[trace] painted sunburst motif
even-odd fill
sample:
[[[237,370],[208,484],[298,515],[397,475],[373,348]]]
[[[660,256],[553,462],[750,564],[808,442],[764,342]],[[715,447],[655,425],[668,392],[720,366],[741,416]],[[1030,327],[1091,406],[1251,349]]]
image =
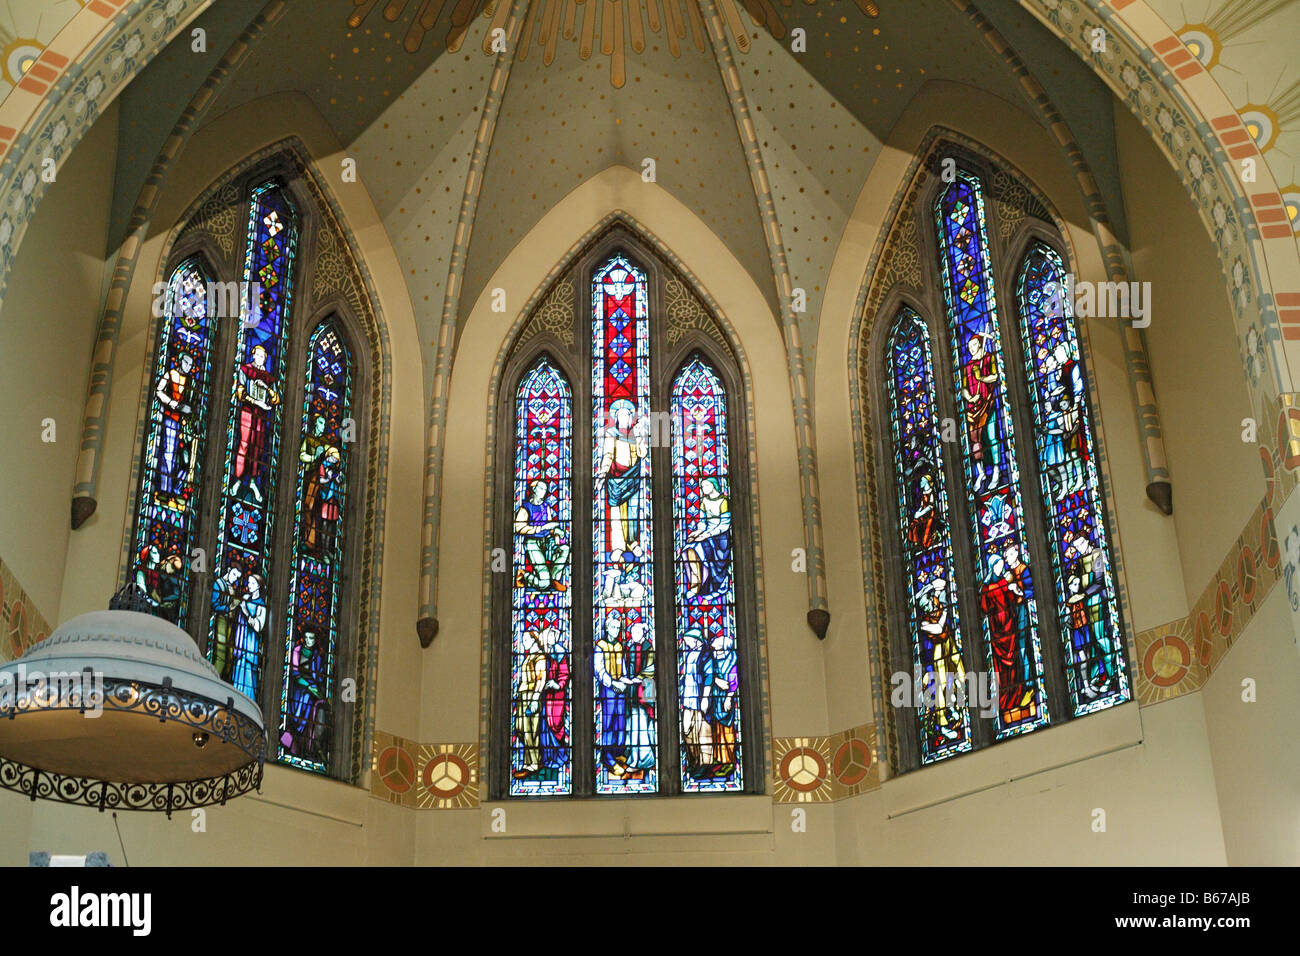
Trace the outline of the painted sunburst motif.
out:
[[[479,788],[479,764],[478,747],[474,744],[421,744],[416,755],[416,777],[418,784],[415,796],[415,805],[420,809],[472,809],[478,806]]]
[[[680,57],[684,46],[689,43],[702,53],[708,44],[705,16],[697,0],[530,0],[526,9],[516,55],[522,61],[534,50],[540,50],[546,66],[553,62],[561,40],[576,41],[580,59],[588,60],[597,49],[610,60],[610,82],[616,89],[625,85],[627,56],[645,51],[647,33],[662,36],[674,57]],[[393,24],[404,18],[409,8],[414,12],[401,43],[406,52],[416,53],[447,10],[446,48],[451,52],[459,50],[476,14],[492,20],[482,42],[483,52],[490,55],[500,51],[499,39],[507,23],[511,5],[508,0],[386,0],[353,0],[355,8],[346,23],[351,30],[360,27],[376,8],[381,8],[383,19]],[[785,21],[773,0],[714,0],[725,27],[742,53],[748,52],[751,42],[740,12],[742,5],[754,24],[769,31],[778,41],[788,36]],[[853,0],[863,15],[875,19],[879,14],[878,4],[869,0]],[[780,0],[781,6],[812,5],[816,0]]]

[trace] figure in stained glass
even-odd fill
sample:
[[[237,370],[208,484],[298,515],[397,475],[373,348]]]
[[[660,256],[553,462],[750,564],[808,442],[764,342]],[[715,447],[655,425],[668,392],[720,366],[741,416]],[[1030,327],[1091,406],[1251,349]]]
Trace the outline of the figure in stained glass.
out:
[[[259,575],[252,574],[247,577],[237,607],[237,613],[232,653],[232,682],[236,689],[249,696],[256,698],[257,684],[263,633],[267,622],[267,609]]]
[[[687,767],[696,770],[713,765],[712,732],[708,718],[710,685],[705,683],[704,664],[707,653],[704,647],[702,631],[692,626],[680,636],[683,649],[681,668],[682,676],[680,698],[682,714],[683,748]]]
[[[564,578],[567,574],[570,550],[564,531],[547,501],[548,487],[546,481],[538,479],[529,484],[528,497],[520,506],[515,516],[515,534],[523,539],[526,563],[517,574],[517,585],[536,591],[552,590],[562,592],[568,589]]]
[[[729,503],[718,478],[710,477],[700,481],[700,521],[686,537],[688,545],[683,554],[688,573],[688,597],[705,600],[729,589],[732,562]]]
[[[563,645],[559,628],[550,627],[541,632],[542,649],[545,655],[545,678],[541,693],[540,766],[551,771],[560,771],[567,768],[571,749],[569,738],[569,687],[570,673],[568,648]]]
[[[238,407],[238,435],[232,482],[228,492],[233,496],[248,496],[260,505],[263,501],[262,476],[268,465],[266,458],[267,432],[271,409],[280,402],[280,396],[273,384],[274,374],[266,367],[267,351],[262,345],[253,347],[250,360],[239,367],[236,380],[235,397]]]
[[[569,384],[551,361],[542,355],[522,377],[515,398],[515,424],[512,598],[510,628],[511,666],[510,794],[523,796],[563,795],[572,792],[572,623],[571,564],[572,404]]]
[[[304,437],[298,458],[305,467],[301,508],[301,539],[303,546],[312,551],[328,552],[332,550],[336,527],[340,517],[340,450],[326,435],[327,422],[323,415],[314,415],[311,432]]]
[[[190,422],[193,412],[191,397],[196,388],[193,356],[188,352],[182,352],[176,366],[166,371],[159,379],[156,390],[156,397],[162,408],[162,443],[158,493],[159,503],[182,511],[186,505],[181,493],[192,477],[189,473],[195,457],[191,448],[191,441],[197,442],[197,437],[191,438]]]
[[[593,660],[600,720],[600,730],[597,746],[601,767],[615,779],[627,773],[630,759],[627,721],[628,717],[629,691],[633,678],[627,674],[627,657],[623,631],[623,622],[617,613],[611,612],[605,622],[605,629],[595,644]]]
[[[626,674],[629,682],[627,727],[628,735],[628,768],[644,771],[654,768],[656,759],[655,744],[655,662],[653,638],[642,623],[633,623],[629,629],[625,650],[626,656]]]
[[[286,728],[281,735],[281,746],[294,756],[321,763],[324,759],[322,733],[327,723],[325,711],[329,703],[327,695],[328,665],[315,631],[309,629],[302,631],[294,643],[291,653],[287,711],[285,717]]]
[[[956,180],[939,193],[934,208],[940,243],[940,260],[958,407],[962,418],[963,461],[987,665],[999,679],[999,706],[995,716],[998,739],[1032,730],[1047,723],[1046,687],[1034,592],[1035,580],[1028,563],[1015,440],[1002,355],[1003,349],[987,234],[982,185],[977,177],[960,169]]]
[[[629,400],[617,399],[610,406],[597,473],[597,495],[605,494],[610,553],[617,555],[628,553],[638,558],[646,552],[641,540],[642,482],[642,467],[649,450],[647,430],[638,418],[636,406]]]
[[[1034,438],[1040,473],[1040,498],[1047,527],[1057,601],[1057,616],[1066,658],[1066,677],[1075,716],[1093,712],[1130,699],[1116,589],[1110,565],[1089,403],[1080,347],[1061,256],[1043,242],[1034,242],[1025,257],[1019,280],[1020,341],[1033,412]]]

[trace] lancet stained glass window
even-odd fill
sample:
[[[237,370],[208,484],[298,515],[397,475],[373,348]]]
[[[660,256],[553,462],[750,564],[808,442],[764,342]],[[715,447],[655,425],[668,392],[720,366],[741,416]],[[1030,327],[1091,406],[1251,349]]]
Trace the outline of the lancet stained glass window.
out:
[[[1034,588],[1036,581],[1025,536],[1019,472],[1010,409],[981,184],[975,176],[960,170],[955,181],[940,193],[935,208],[941,251],[942,284],[948,319],[978,590],[987,661],[997,680],[996,722],[998,739],[1040,727],[1048,718]]]
[[[282,762],[320,773],[328,768],[332,722],[331,707],[336,683],[340,602],[344,549],[342,529],[348,506],[347,483],[350,448],[356,437],[352,412],[352,359],[346,343],[333,322],[325,322],[309,339],[295,494],[296,508],[289,593],[287,635],[281,691],[277,758]]]
[[[969,710],[963,693],[966,679],[957,580],[952,548],[949,507],[929,332],[920,316],[909,307],[901,308],[887,343],[886,363],[892,442],[898,500],[898,523],[914,680],[916,708],[920,727],[921,761],[929,763],[972,748]]]
[[[153,613],[192,631],[223,679],[251,698],[266,714],[271,758],[300,770],[342,776],[356,766],[343,749],[340,726],[357,718],[354,696],[341,694],[344,674],[365,679],[363,622],[370,620],[370,559],[348,573],[347,559],[356,553],[368,483],[375,473],[376,457],[357,425],[368,391],[358,388],[372,355],[354,354],[347,306],[301,329],[294,318],[294,286],[311,283],[315,230],[305,228],[313,200],[294,183],[293,164],[277,160],[274,167],[220,186],[221,203],[238,202],[247,223],[246,246],[198,253],[198,232],[184,225],[165,288],[158,334],[145,397],[138,497],[122,576],[142,591]],[[358,468],[358,454],[372,467]]]
[[[572,792],[573,782],[571,665],[572,661],[572,438],[573,410],[570,384],[545,355],[525,374],[516,392],[514,477],[511,689],[510,788],[511,795],[565,795]]]
[[[174,623],[184,622],[189,603],[191,574],[191,547],[197,519],[210,390],[209,378],[215,331],[207,307],[208,279],[198,262],[191,258],[176,267],[167,285],[151,389],[143,471],[141,477],[134,537],[132,578],[159,615]]]
[[[297,214],[285,190],[272,181],[253,191],[243,280],[250,284],[247,297],[242,301],[223,481],[224,492],[214,565],[212,604],[207,643],[208,655],[223,678],[257,701],[261,695],[268,617],[267,590],[272,564],[271,553],[285,363],[290,324],[293,270],[297,244]]]
[[[731,514],[726,395],[722,380],[703,358],[696,356],[679,372],[671,392],[672,440],[672,489],[682,781],[684,792],[742,790],[740,687]]]
[[[1104,494],[1085,366],[1064,257],[1039,236],[1053,227],[1046,209],[1014,176],[973,173],[982,161],[952,161],[952,175],[934,183],[911,213],[935,228],[938,256],[922,269],[942,298],[944,321],[934,326],[949,348],[931,352],[931,329],[918,310],[904,305],[892,313],[880,359],[893,465],[890,526],[897,518],[899,622],[892,654],[912,658],[919,747],[901,753],[902,766],[928,763],[1128,701],[1131,693],[1118,582],[1107,533]],[[998,261],[1015,254],[1015,317],[999,315],[995,275],[1010,273]],[[955,463],[959,488],[950,496],[945,485]],[[964,693],[935,699],[949,681]],[[1032,457],[1017,461],[1017,448],[1032,450]],[[985,210],[986,182],[994,204]],[[960,459],[944,461],[950,446]]]
[[[623,256],[614,256],[600,271],[593,282],[592,388],[593,416],[593,676],[597,794],[655,792],[658,788],[657,713],[655,695],[655,638],[650,436],[650,339],[647,276]]]
[[[1034,242],[1023,263],[1019,281],[1020,330],[1033,413],[1034,437],[1039,465],[1041,498],[1048,532],[1068,685],[1075,716],[1093,712],[1130,699],[1115,588],[1102,512],[1102,498],[1091,426],[1091,411],[1064,265],[1057,253],[1042,242]]]
[[[515,440],[498,444],[498,464],[513,484],[494,516],[495,532],[514,556],[508,573],[493,574],[493,712],[501,754],[491,774],[496,797],[604,797],[755,792],[763,785],[761,757],[746,749],[756,738],[751,596],[747,586],[745,459],[733,460],[737,438],[728,417],[734,369],[721,331],[692,292],[636,240],[610,237],[570,265],[524,327],[508,366],[516,369],[496,411],[501,430]],[[556,295],[581,283],[592,297]],[[576,383],[562,369],[583,368]]]

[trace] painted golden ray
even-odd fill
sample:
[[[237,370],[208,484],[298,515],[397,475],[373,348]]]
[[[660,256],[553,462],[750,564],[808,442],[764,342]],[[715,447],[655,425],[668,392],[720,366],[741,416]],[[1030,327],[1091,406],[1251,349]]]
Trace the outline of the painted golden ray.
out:
[[[706,18],[697,0],[529,0],[515,54],[522,61],[537,47],[545,65],[554,63],[560,40],[576,41],[580,59],[588,60],[596,48],[609,60],[611,86],[619,89],[626,83],[628,55],[644,53],[648,34],[662,36],[674,58],[680,58],[686,42],[702,53],[709,46]],[[446,48],[453,53],[460,48],[475,14],[490,19],[481,47],[487,56],[504,52],[511,2],[505,0],[387,0],[382,4],[381,17],[389,23],[398,23],[411,8],[414,12],[401,41],[406,52],[417,53],[441,17],[447,14]],[[771,0],[714,0],[722,27],[743,54],[750,50],[750,36],[739,11],[742,4],[754,25],[767,30],[776,40],[783,40],[788,32],[783,16]],[[346,21],[349,29],[358,29],[380,4],[382,0],[353,0],[354,9]],[[853,0],[864,17],[878,18],[878,4],[869,0]],[[781,6],[792,7],[797,0],[781,0]],[[805,5],[813,5],[816,0],[800,0]]]

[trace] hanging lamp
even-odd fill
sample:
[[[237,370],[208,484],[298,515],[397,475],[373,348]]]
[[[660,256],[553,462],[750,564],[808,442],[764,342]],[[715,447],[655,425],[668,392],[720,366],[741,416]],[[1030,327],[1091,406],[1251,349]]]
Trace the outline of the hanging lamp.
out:
[[[106,810],[179,811],[226,802],[261,786],[267,737],[260,708],[244,694],[222,681],[190,635],[175,625],[146,612],[151,606],[133,583],[115,594],[109,610],[84,614],[69,621],[17,659],[0,666],[0,787],[28,796]]]

